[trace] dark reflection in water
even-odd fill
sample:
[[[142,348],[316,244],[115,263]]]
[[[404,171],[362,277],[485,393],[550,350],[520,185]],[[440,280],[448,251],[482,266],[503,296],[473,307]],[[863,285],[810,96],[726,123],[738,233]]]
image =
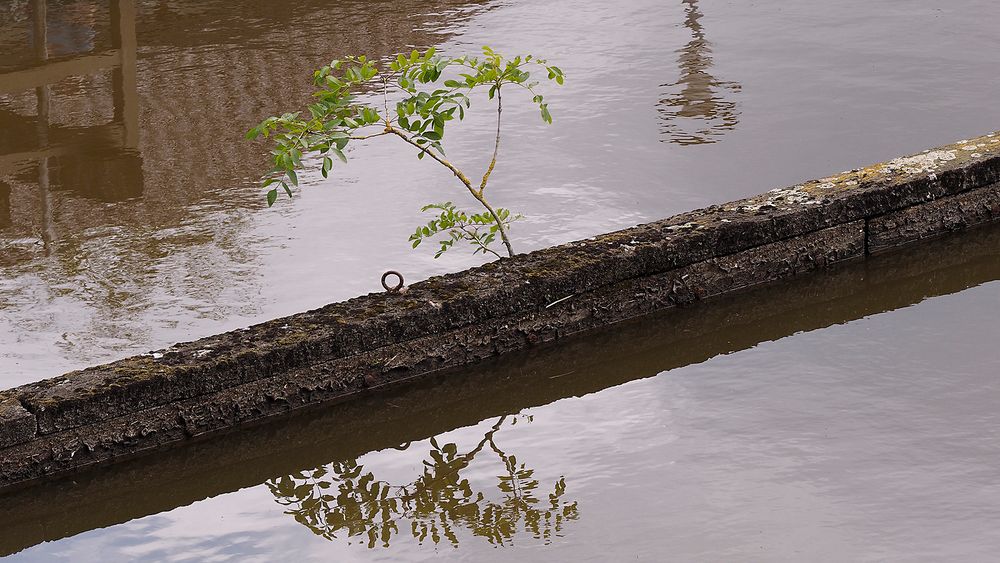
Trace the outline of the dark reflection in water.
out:
[[[421,544],[427,541],[438,544],[444,541],[457,548],[460,543],[459,532],[464,529],[496,546],[509,545],[521,532],[547,544],[561,533],[565,523],[578,518],[578,503],[565,500],[566,483],[564,478],[557,479],[549,493],[539,490],[540,484],[532,469],[497,445],[496,436],[510,417],[506,415],[499,418],[472,449],[460,453],[456,443],[439,444],[435,437],[430,440],[431,449],[423,463],[423,471],[412,483],[396,484],[378,478],[355,459],[336,462],[267,481],[266,485],[279,504],[288,507],[286,512],[318,535],[330,540],[338,539],[338,535],[365,538],[368,548],[388,548],[395,535],[408,532]],[[504,473],[498,476],[495,491],[482,490],[462,474],[475,462],[492,453],[502,465]],[[510,419],[509,425],[530,420],[524,417]],[[397,449],[407,450],[409,443]]]
[[[7,227],[11,224],[10,203],[10,199],[11,189],[8,183],[0,181],[0,230]]]
[[[662,85],[667,91],[666,97],[660,99],[658,110],[662,121],[663,141],[683,145],[692,145],[714,143],[726,132],[734,129],[738,125],[740,114],[737,103],[727,98],[741,90],[740,84],[715,78],[710,72],[713,64],[711,44],[706,38],[701,20],[703,16],[698,7],[698,0],[684,0],[686,16],[684,24],[694,35],[688,44],[677,52],[680,78],[676,83]]]
[[[433,15],[396,17],[413,6],[354,1],[331,6],[311,0],[299,2],[295,10],[272,2],[241,2],[237,18],[229,2],[140,2],[138,13],[135,0],[36,0],[8,8],[0,36],[0,177],[6,179],[6,210],[0,242],[6,262],[24,264],[33,252],[15,252],[34,238],[46,256],[55,251],[72,259],[79,248],[70,240],[84,234],[80,231],[108,226],[143,231],[177,227],[199,211],[186,208],[220,187],[224,190],[210,199],[233,208],[256,207],[256,200],[235,195],[259,172],[260,148],[236,142],[241,131],[265,115],[300,103],[306,93],[311,70],[337,53],[363,51],[377,56],[411,45],[428,45],[449,37],[432,30]],[[81,202],[75,195],[109,204],[145,195],[150,199],[133,210],[101,208]],[[161,254],[143,255],[143,244],[134,244],[132,257],[153,266]],[[461,9],[470,2],[439,2],[438,10]],[[319,30],[333,24],[352,31],[330,35]],[[145,68],[137,69],[138,45],[145,49]],[[300,46],[291,53],[279,47],[286,41]],[[225,146],[225,162],[213,157]],[[456,23],[464,14],[450,14]],[[66,199],[53,192],[68,191]],[[137,41],[137,23],[143,30]]]
[[[25,64],[12,66],[8,61],[0,75],[0,127],[5,133],[0,139],[0,176],[9,175],[24,186],[37,185],[37,195],[33,198],[23,192],[11,202],[11,185],[5,182],[6,204],[0,207],[0,228],[21,226],[24,232],[35,231],[45,256],[52,253],[56,237],[53,192],[63,190],[102,202],[115,202],[141,196],[143,191],[143,162],[138,147],[139,112],[136,79],[135,0],[113,0],[107,4],[84,1],[50,3],[46,0],[36,0],[21,10],[27,17],[29,46],[34,59]],[[53,85],[71,78],[89,75],[108,75],[111,88],[94,91],[78,86],[61,89],[60,95],[69,103],[86,105],[103,96],[111,107],[110,120],[81,115],[68,123],[53,116]],[[19,204],[28,209],[18,226],[13,219],[11,207]],[[110,39],[106,49],[95,42],[99,32],[106,32]],[[33,94],[33,105],[17,105],[18,96],[23,101],[25,91]],[[18,253],[3,253],[7,261],[18,261]]]

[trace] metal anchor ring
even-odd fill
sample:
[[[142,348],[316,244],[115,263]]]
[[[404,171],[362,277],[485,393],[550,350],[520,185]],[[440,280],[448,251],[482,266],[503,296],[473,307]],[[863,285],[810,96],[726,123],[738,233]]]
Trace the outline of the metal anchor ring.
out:
[[[381,278],[381,284],[386,291],[391,293],[395,293],[400,291],[403,287],[404,283],[404,279],[401,273],[391,270],[384,273]],[[398,284],[393,287],[389,286],[386,281],[389,276],[396,276],[398,279]]]

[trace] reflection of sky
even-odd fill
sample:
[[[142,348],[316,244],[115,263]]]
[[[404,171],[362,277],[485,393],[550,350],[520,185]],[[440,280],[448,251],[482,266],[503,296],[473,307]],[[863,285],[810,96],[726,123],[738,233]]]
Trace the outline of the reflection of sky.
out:
[[[1000,487],[1000,446],[994,438],[1000,389],[994,381],[1000,362],[993,350],[1000,282],[991,282],[963,292],[931,299],[905,308],[786,338],[581,397],[568,398],[525,411],[533,420],[503,430],[502,449],[535,468],[542,481],[565,474],[568,496],[579,502],[580,515],[550,547],[519,541],[514,549],[494,549],[484,542],[466,541],[457,549],[401,541],[388,550],[368,550],[363,543],[323,540],[284,514],[264,485],[226,494],[165,513],[29,549],[13,560],[222,560],[438,560],[499,561],[602,560],[790,560],[833,561],[879,559],[989,560],[1000,546]],[[389,449],[364,455],[358,460],[391,480],[404,482],[420,472],[426,440],[403,451]],[[441,434],[437,440],[474,444],[493,421]],[[484,467],[470,477],[487,483],[498,474],[497,467]]]

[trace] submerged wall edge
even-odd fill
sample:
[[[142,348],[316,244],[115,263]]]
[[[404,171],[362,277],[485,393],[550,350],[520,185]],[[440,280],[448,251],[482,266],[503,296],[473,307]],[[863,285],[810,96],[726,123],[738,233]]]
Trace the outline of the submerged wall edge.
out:
[[[670,307],[801,274],[1000,218],[1000,132],[936,149],[599,236],[522,255],[414,284],[404,293],[371,294],[296,315],[26,385],[0,391],[0,488],[134,455],[310,405],[340,400],[437,370],[459,366]]]

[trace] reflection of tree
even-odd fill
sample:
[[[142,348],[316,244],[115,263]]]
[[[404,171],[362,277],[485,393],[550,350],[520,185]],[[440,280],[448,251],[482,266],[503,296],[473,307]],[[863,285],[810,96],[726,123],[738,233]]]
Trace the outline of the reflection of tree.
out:
[[[738,83],[718,80],[709,73],[712,66],[711,43],[707,40],[700,20],[703,16],[697,6],[697,0],[682,0],[686,7],[685,25],[693,34],[692,40],[683,48],[678,51],[678,63],[681,75],[678,82],[662,85],[669,90],[667,96],[659,101],[659,111],[663,122],[662,129],[665,136],[664,141],[685,145],[714,143],[724,133],[735,128],[739,120],[738,104],[725,98],[726,94],[738,92],[741,88]]]
[[[355,459],[333,463],[310,470],[268,481],[267,485],[279,504],[289,507],[287,513],[322,537],[332,540],[344,532],[348,537],[366,536],[368,548],[387,547],[403,525],[421,544],[429,538],[436,545],[444,539],[457,548],[459,541],[457,531],[463,528],[497,546],[509,545],[515,536],[522,531],[547,543],[561,531],[565,522],[578,518],[577,503],[564,500],[566,485],[563,477],[556,481],[545,503],[535,495],[540,483],[534,476],[534,471],[498,447],[494,437],[506,420],[506,416],[500,418],[473,449],[460,454],[455,443],[440,444],[432,437],[429,460],[425,460],[423,473],[412,483],[397,486],[378,479]],[[499,499],[492,499],[461,475],[483,451],[495,453],[507,473],[498,477]]]

